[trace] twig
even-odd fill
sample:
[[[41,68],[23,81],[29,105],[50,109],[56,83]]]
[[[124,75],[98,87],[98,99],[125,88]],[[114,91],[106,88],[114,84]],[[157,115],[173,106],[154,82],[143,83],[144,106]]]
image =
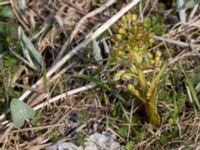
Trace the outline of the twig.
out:
[[[48,125],[36,127],[34,127],[22,129],[11,131],[11,135],[13,133],[25,132],[33,130],[41,130],[54,127],[66,126],[66,124],[64,123],[57,123],[59,124]]]
[[[59,95],[55,97],[54,97],[49,100],[37,105],[34,107],[32,108],[35,110],[37,110],[43,107],[48,105],[49,104],[57,101],[61,99],[67,97],[65,96],[69,96],[80,92],[82,92],[93,88],[97,85],[93,84],[90,84],[86,85],[82,87],[75,89]]]
[[[143,14],[144,14],[146,10],[149,6],[150,4],[149,5],[150,1],[151,0],[147,0],[145,3],[145,5],[143,9]]]
[[[10,132],[12,130],[13,126],[13,124],[11,123],[8,128],[7,128],[3,134],[4,135],[1,135],[0,139],[0,143],[4,142],[3,141]]]
[[[57,73],[56,74],[56,75],[51,78],[49,82],[52,83],[53,82],[61,76],[75,64],[74,62],[72,63],[68,66],[64,68]]]
[[[191,22],[182,23],[184,26],[184,24],[188,26],[193,27],[200,28],[200,20],[199,20],[195,22],[193,22],[189,23]]]
[[[13,85],[16,86],[20,88],[22,88],[26,90],[29,90],[35,92],[39,94],[43,94],[44,93],[42,89],[34,88],[30,86],[16,83]]]
[[[65,3],[69,6],[74,8],[75,10],[76,8],[76,11],[83,15],[87,14],[86,13],[85,11],[79,8],[71,2],[69,1],[62,1]]]
[[[154,36],[154,39],[157,40],[163,41],[171,44],[177,45],[181,47],[189,47],[189,44],[183,42],[170,39],[164,38],[165,37]]]
[[[126,7],[123,8],[116,14],[106,22],[99,28],[89,37],[87,38],[81,43],[74,48],[66,55],[56,64],[48,71],[46,75],[47,77],[48,78],[59,69],[61,68],[63,64],[64,64],[71,58],[79,51],[84,47],[90,42],[97,37],[102,33],[105,31],[113,24],[122,16],[134,6],[140,2],[140,0],[133,0],[133,1],[129,3]],[[22,100],[23,100],[28,97],[31,93],[32,92],[28,90],[21,95],[19,99]],[[38,85],[41,84],[43,79],[41,78],[32,86],[35,87]]]
[[[170,66],[180,60],[186,58],[184,57],[197,56],[194,52],[189,52],[185,53],[184,51],[184,53],[180,52],[183,53],[179,55],[174,58],[170,58],[168,64],[166,65]]]
[[[158,2],[158,0],[154,0],[152,3],[151,7],[147,15],[148,16],[150,16],[151,13],[157,5],[156,5]]]
[[[198,9],[199,4],[197,4],[193,7],[192,11],[189,16],[189,20],[188,18],[189,21],[193,19],[191,18],[193,18],[195,14]]]

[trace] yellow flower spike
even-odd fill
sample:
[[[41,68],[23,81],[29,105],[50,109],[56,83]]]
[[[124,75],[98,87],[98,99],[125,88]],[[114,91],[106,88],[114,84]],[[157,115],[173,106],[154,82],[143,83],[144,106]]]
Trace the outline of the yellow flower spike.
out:
[[[156,52],[154,56],[150,53],[148,53],[148,49],[152,44],[154,42],[153,37],[154,34],[149,31],[149,26],[148,22],[137,22],[137,16],[132,14],[128,14],[123,16],[120,23],[120,27],[116,36],[114,44],[117,50],[113,50],[113,56],[116,61],[120,63],[122,67],[128,69],[127,73],[118,73],[115,78],[124,80],[129,81],[132,77],[136,81],[137,85],[130,85],[132,84],[127,85],[127,90],[136,97],[136,98],[144,103],[145,111],[146,116],[150,123],[156,126],[160,126],[160,118],[157,112],[156,98],[157,92],[157,88],[160,77],[163,71],[163,67],[158,74],[156,68],[159,68],[161,63],[161,55],[160,51]],[[153,73],[150,88],[147,83],[150,78],[145,76],[144,70],[148,68],[150,67],[155,69]]]

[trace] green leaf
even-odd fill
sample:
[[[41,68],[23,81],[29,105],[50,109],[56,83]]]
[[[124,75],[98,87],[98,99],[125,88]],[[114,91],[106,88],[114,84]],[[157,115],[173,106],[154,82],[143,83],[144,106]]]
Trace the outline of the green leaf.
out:
[[[30,119],[34,117],[35,113],[35,111],[30,108],[27,104],[22,101],[19,100],[15,98],[13,98],[10,105],[11,114],[14,125],[17,128],[21,128],[23,125],[26,119]]]
[[[22,41],[23,46],[28,50],[31,52],[33,58],[42,66],[43,60],[42,56],[37,50],[34,46],[31,41],[26,35],[24,31],[20,26],[18,29],[18,33],[20,38]]]
[[[15,15],[14,14],[11,6],[4,6],[0,11],[0,17],[5,17],[13,19],[15,18]]]
[[[195,88],[196,92],[199,93],[200,91],[200,84],[199,82]]]
[[[119,128],[117,132],[118,132],[119,135],[124,138],[128,136],[128,126],[124,126],[124,127]]]
[[[179,17],[182,23],[185,23],[186,21],[186,14],[185,10],[186,12],[184,5],[184,0],[177,0],[177,9],[179,13]]]
[[[124,149],[129,150],[133,150],[135,145],[134,141],[128,141],[126,145],[126,148]]]
[[[101,50],[96,40],[92,40],[93,54],[96,61],[99,62],[102,60],[103,60],[101,53]]]
[[[79,76],[82,77],[82,78],[92,82],[94,83],[99,87],[104,90],[109,91],[111,90],[109,86],[101,81],[99,77],[98,76],[84,75]]]
[[[199,100],[196,93],[195,89],[192,83],[188,77],[185,71],[183,69],[183,71],[185,78],[185,82],[187,85],[192,96],[193,103],[195,104],[198,110],[200,110],[200,105]]]

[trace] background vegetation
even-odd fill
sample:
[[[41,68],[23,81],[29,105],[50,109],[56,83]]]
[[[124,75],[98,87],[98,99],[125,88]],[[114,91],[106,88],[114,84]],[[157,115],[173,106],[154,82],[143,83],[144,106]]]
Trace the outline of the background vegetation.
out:
[[[199,149],[200,141],[199,131],[200,87],[200,8],[198,0],[171,0],[167,1],[159,0],[152,1],[148,0],[137,1],[136,5],[132,5],[131,9],[121,13],[128,6],[137,0],[130,1],[116,0],[105,1],[101,0],[80,0],[67,2],[60,0],[50,1],[46,0],[24,1],[26,0],[12,1],[0,0],[0,116],[0,149],[44,149],[48,146],[60,142],[71,142],[76,145],[84,147],[86,139],[92,134],[105,132],[116,136],[115,141],[119,144],[121,149],[131,150],[136,149]],[[105,21],[114,19],[110,27]],[[106,31],[102,32],[102,25],[106,27]]]

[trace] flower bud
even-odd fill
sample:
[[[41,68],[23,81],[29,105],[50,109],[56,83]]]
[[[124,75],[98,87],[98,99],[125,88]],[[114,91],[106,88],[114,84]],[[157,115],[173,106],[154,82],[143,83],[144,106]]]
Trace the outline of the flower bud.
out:
[[[119,31],[120,34],[126,34],[126,29],[124,28],[120,28]]]
[[[156,56],[155,58],[155,62],[159,62],[160,61],[160,57]]]
[[[136,69],[135,65],[132,65],[130,69],[131,73],[137,73],[137,69]]]
[[[162,55],[160,51],[156,51],[155,57],[156,56],[157,57],[161,57],[161,55]]]
[[[149,61],[150,66],[151,65],[154,65],[155,63],[155,59],[154,61],[153,59]]]
[[[121,41],[122,39],[122,35],[118,34],[117,33],[116,38],[117,40]]]
[[[130,73],[124,73],[121,77],[121,79],[125,81],[129,81],[132,77],[132,74]]]
[[[127,14],[127,19],[128,21],[132,21],[132,15],[131,14]]]
[[[137,15],[133,14],[132,13],[131,21],[133,21],[133,22],[137,20]]]
[[[122,75],[126,72],[124,70],[120,70],[114,75],[114,79],[112,80],[116,81],[120,80]]]
[[[121,20],[122,24],[126,24],[127,20],[126,16],[123,16]]]
[[[151,60],[153,59],[153,55],[150,53],[147,54],[147,55],[150,61]]]

